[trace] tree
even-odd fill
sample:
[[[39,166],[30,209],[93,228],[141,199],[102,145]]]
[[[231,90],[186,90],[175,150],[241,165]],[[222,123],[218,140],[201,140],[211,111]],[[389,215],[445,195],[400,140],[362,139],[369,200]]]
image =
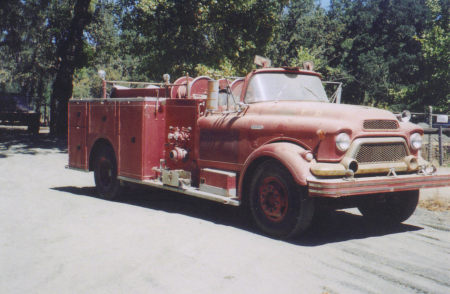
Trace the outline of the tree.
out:
[[[67,120],[68,101],[72,95],[73,87],[72,81],[75,68],[86,62],[81,59],[85,58],[83,51],[84,44],[83,39],[83,33],[85,28],[91,20],[92,12],[90,9],[90,0],[76,0],[73,11],[73,16],[70,22],[68,29],[62,33],[57,48],[58,68],[52,89],[51,104],[51,133],[60,136],[66,136],[68,123]]]
[[[74,83],[73,97],[100,97],[102,93],[101,81],[98,75],[98,70],[105,70],[108,80],[121,80],[140,79],[139,74],[136,70],[136,66],[139,62],[130,53],[130,48],[123,38],[119,30],[120,24],[121,7],[116,1],[110,0],[103,0],[96,3],[91,22],[85,29],[84,34],[85,39],[84,46],[84,51],[87,58],[87,62],[83,67],[75,68],[73,85]],[[136,75],[133,77],[129,76]]]
[[[421,78],[420,66],[422,62],[420,44],[414,37],[422,34],[426,27],[429,17],[429,12],[424,0],[401,0],[397,1],[379,0],[361,1],[336,0],[332,2],[330,15],[334,16],[342,20],[345,25],[344,33],[335,50],[345,52],[341,61],[342,65],[353,77],[346,83],[344,99],[348,102],[368,104],[382,106],[403,107],[406,101],[410,91]]]
[[[51,57],[53,52],[51,44],[48,40],[49,39],[49,30],[46,24],[46,12],[48,7],[49,1],[28,0],[30,1],[9,1],[3,2],[0,11],[0,56],[2,61],[0,73],[2,77],[0,87],[2,92],[13,92],[35,99],[28,102],[35,105],[37,111],[40,112],[40,105],[45,102],[45,97],[52,74],[52,64]]]
[[[204,0],[180,1],[173,0],[165,1],[148,0],[138,1],[121,1],[124,9],[122,32],[130,45],[130,52],[142,59],[138,71],[146,73],[151,78],[160,80],[163,73],[169,72],[174,76],[184,75],[186,71],[192,75],[196,75],[196,69],[199,64],[209,67],[219,67],[227,62],[232,64],[236,73],[242,73],[248,70],[252,63],[254,55],[264,53],[273,36],[274,26],[282,6],[278,1],[265,0],[251,1],[247,0],[221,1]]]
[[[422,71],[422,77],[412,95],[416,99],[411,99],[410,103],[414,108],[419,109],[426,105],[434,105],[440,112],[449,113],[450,95],[450,61],[450,36],[449,13],[449,1],[428,0],[427,5],[430,9],[432,13],[432,19],[430,27],[425,30],[422,36],[416,38],[422,44],[422,56],[424,60]]]

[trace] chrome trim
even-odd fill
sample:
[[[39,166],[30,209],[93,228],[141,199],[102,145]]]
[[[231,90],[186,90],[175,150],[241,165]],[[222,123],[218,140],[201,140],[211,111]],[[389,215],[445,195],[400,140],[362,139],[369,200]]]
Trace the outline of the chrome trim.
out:
[[[163,97],[131,97],[129,98],[73,98],[69,100],[69,104],[71,102],[116,102],[114,101],[121,102],[128,101],[132,102],[153,101],[158,101],[162,102],[164,100],[169,99],[171,98]]]
[[[310,186],[315,187],[338,188],[342,186],[342,183],[352,183],[352,186],[357,187],[380,185],[380,181],[392,180],[396,181],[397,180],[402,183],[412,183],[417,182],[417,178],[421,178],[424,182],[436,181],[440,180],[435,177],[444,177],[448,175],[422,175],[414,174],[412,175],[402,175],[397,177],[397,178],[385,176],[371,177],[359,178],[355,178],[351,181],[346,181],[342,179],[328,179],[324,180],[318,179],[308,179],[308,181],[317,181],[309,183]],[[358,181],[370,181],[372,182],[358,183]]]
[[[422,158],[411,155],[408,144],[403,137],[364,137],[362,138],[358,138],[353,141],[342,159],[339,163],[318,162],[315,164],[311,165],[310,171],[313,175],[326,177],[335,176],[345,176],[346,170],[349,166],[349,164],[353,159],[358,164],[358,168],[354,175],[372,174],[386,174],[393,168],[395,168],[395,172],[411,172],[416,171],[420,168],[418,164],[414,170],[411,164],[409,164],[412,156],[419,162]],[[400,143],[404,145],[406,156],[398,161],[380,162],[363,162],[363,163],[356,161],[356,157],[362,145],[367,144],[371,144],[375,145],[384,143]]]
[[[234,206],[238,206],[242,203],[237,199],[235,198],[222,196],[207,192],[201,191],[197,188],[189,186],[180,187],[180,188],[164,185],[161,181],[157,180],[141,180],[120,176],[116,177],[120,180],[128,182],[136,183],[174,192],[176,192],[195,197],[218,202]]]
[[[307,179],[308,185],[308,190],[311,196],[337,197],[385,192],[390,192],[428,188],[443,187],[450,186],[450,174],[423,175],[419,174],[408,174],[410,175],[384,176],[344,179],[319,179],[314,177],[310,177]]]
[[[384,188],[362,189],[357,190],[353,189],[339,189],[338,191],[340,195],[336,197],[341,197],[346,195],[350,196],[353,194],[357,195],[362,193],[373,194],[379,192],[393,192],[403,190],[412,190],[428,188],[442,187],[442,185],[438,184],[433,184],[429,185],[414,185],[405,187],[397,188]],[[310,192],[323,195],[325,194],[328,195],[335,195],[338,193],[335,191],[325,191],[321,190],[309,189],[309,193]]]
[[[406,153],[407,156],[410,155],[408,145],[405,139],[401,137],[366,137],[362,138],[359,138],[354,140],[352,143],[345,156],[348,157],[355,158],[359,150],[361,145],[366,144],[371,144],[392,143],[402,143],[405,145]]]
[[[399,128],[399,124],[397,120],[385,119],[368,119],[363,121],[363,129],[367,131],[395,131]],[[395,126],[394,128],[385,128],[375,127],[373,126],[377,126],[380,124],[390,124],[388,123],[396,125]]]

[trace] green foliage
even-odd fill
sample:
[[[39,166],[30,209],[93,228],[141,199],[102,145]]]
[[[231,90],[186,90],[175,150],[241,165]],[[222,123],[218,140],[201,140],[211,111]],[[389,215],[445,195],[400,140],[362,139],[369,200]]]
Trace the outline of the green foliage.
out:
[[[449,5],[448,1],[427,0],[427,4],[432,13],[432,25],[421,36],[415,38],[422,44],[422,56],[424,60],[423,65],[423,78],[418,84],[413,93],[415,97],[420,97],[420,101],[415,101],[415,104],[419,104],[419,107],[423,105],[434,105],[438,111],[446,113],[450,111],[449,107],[450,103],[450,46],[450,28],[448,20]]]
[[[219,79],[225,77],[239,76],[240,75],[230,60],[226,59],[224,59],[219,65],[218,67],[211,67],[203,64],[199,64],[195,67],[195,71],[196,71],[198,75],[204,75],[208,76],[212,78]]]
[[[140,56],[142,61],[138,69],[154,79],[158,78],[164,73],[170,71],[174,77],[188,72],[192,75],[196,75],[196,68],[199,63],[213,68],[229,60],[237,72],[244,74],[251,66],[254,55],[263,52],[272,38],[274,30],[273,25],[282,6],[276,1],[261,0],[257,1],[223,1],[205,0],[183,1],[147,1],[125,1],[121,4],[128,7],[123,17],[123,24],[122,28],[131,50],[135,56]]]
[[[37,108],[47,100],[46,90],[51,79],[53,68],[51,57],[54,52],[52,47],[47,40],[50,39],[50,32],[46,23],[46,9],[48,6],[48,1],[8,1],[1,6],[0,11],[0,57],[2,61],[0,67],[0,91],[15,92],[25,96],[33,97],[32,102]]]
[[[392,1],[384,0],[374,0],[370,1],[333,1],[331,16],[341,19],[345,26],[344,33],[336,46],[346,53],[341,55],[340,64],[350,73],[352,77],[344,89],[344,101],[355,103],[362,103],[376,105],[387,105],[401,107],[406,105],[414,87],[422,78],[421,66],[422,62],[420,43],[414,38],[423,32],[426,27],[430,17],[428,8],[423,1],[407,0]]]
[[[164,73],[170,73],[174,80],[180,75],[242,76],[255,67],[253,60],[255,54],[271,57],[274,66],[302,66],[304,61],[313,60],[316,70],[322,73],[325,79],[344,81],[343,102],[365,104],[397,110],[408,109],[422,111],[425,105],[434,105],[447,113],[450,98],[449,7],[449,0],[333,0],[328,11],[321,8],[316,0],[277,1],[272,0],[33,0],[3,1],[0,7],[0,91],[14,92],[33,97],[32,103],[37,106],[49,103],[53,85],[62,85],[64,97],[101,96],[101,84],[96,71],[105,69],[109,80],[161,80]],[[74,21],[76,4],[80,1],[86,5],[81,18],[85,24],[74,40]],[[56,78],[62,66],[64,70],[64,85]],[[57,100],[57,92],[53,89],[53,97]]]

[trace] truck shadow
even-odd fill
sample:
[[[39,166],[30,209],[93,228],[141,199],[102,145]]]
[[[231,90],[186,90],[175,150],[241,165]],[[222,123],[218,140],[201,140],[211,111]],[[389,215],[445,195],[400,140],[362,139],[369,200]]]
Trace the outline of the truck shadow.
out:
[[[117,202],[170,213],[180,214],[212,222],[221,225],[228,226],[243,230],[266,237],[252,223],[248,215],[243,209],[201,199],[191,197],[180,194],[143,187],[144,188],[134,188],[124,193],[123,197],[113,201]],[[334,211],[322,218],[316,220],[306,232],[299,238],[293,240],[285,241],[295,245],[306,246],[311,246],[311,247],[350,240],[368,238],[413,231],[422,230],[422,227],[406,224],[399,224],[388,226],[368,221],[359,215],[353,214],[347,211]],[[94,187],[80,187],[67,186],[63,187],[55,187],[51,189],[83,196],[93,197],[98,198]]]
[[[34,135],[30,133],[25,129],[12,128],[0,127],[0,158],[5,158],[13,154],[20,154],[35,155],[45,153],[50,151],[54,152],[67,153],[67,140],[53,137],[46,133],[42,133]]]
[[[291,243],[304,246],[316,246],[356,239],[363,239],[371,237],[377,237],[406,232],[422,230],[424,228],[417,226],[403,223],[390,225],[378,223],[367,219],[358,214],[354,214],[344,210],[331,211],[327,216],[322,217],[322,219],[316,219],[308,230],[299,239],[290,241]]]

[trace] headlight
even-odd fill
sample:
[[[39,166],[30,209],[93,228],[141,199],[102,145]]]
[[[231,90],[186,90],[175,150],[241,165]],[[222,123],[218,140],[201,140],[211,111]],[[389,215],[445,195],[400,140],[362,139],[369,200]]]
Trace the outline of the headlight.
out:
[[[345,133],[341,133],[337,135],[335,141],[336,139],[336,146],[338,150],[342,151],[346,151],[350,147],[350,143],[351,143],[349,135]]]
[[[410,145],[413,150],[419,150],[421,148],[422,144],[422,136],[418,133],[413,133],[410,137]]]

